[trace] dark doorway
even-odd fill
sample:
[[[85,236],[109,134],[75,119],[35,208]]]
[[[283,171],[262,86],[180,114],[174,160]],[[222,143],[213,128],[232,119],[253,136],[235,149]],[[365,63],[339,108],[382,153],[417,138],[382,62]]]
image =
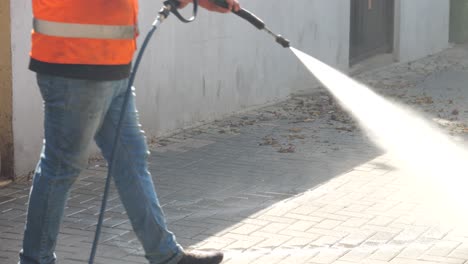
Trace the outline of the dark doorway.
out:
[[[468,41],[468,27],[466,26],[468,22],[468,1],[451,0],[450,17],[450,42],[457,43],[464,43]]]
[[[350,63],[351,65],[375,55],[383,53],[389,53],[393,51],[394,0],[351,0],[351,24],[350,47]]]

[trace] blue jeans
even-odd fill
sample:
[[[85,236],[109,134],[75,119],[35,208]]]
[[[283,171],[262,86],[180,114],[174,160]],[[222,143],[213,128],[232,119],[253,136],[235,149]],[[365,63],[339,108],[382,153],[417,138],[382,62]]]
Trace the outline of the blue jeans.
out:
[[[72,79],[38,74],[37,79],[44,102],[44,119],[45,138],[42,152],[36,169],[30,194],[28,213],[20,259],[20,264],[53,264],[57,260],[54,251],[66,201],[71,187],[82,170],[86,168],[89,151],[93,138],[108,161],[113,147],[113,142],[128,80],[110,81],[96,81]],[[167,228],[164,215],[156,194],[150,173],[147,167],[148,149],[144,133],[140,128],[134,94],[132,94],[125,117],[118,149],[113,177],[121,199],[136,234],[142,244],[149,262],[157,264],[175,264],[181,259],[183,251],[173,235]]]

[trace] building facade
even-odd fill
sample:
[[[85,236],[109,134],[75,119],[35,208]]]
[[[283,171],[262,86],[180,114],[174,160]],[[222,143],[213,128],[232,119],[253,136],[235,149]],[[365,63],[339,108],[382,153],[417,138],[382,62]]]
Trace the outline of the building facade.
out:
[[[285,99],[293,93],[308,92],[318,87],[316,81],[294,57],[292,53],[273,42],[271,38],[235,16],[214,14],[201,11],[196,22],[188,25],[180,23],[172,16],[160,27],[146,54],[136,81],[137,99],[143,125],[149,137],[160,136],[237,112]],[[286,3],[279,0],[263,1],[244,1],[243,5],[263,19],[271,29],[289,38],[293,46],[343,71],[348,71],[351,65],[381,53],[392,53],[394,61],[410,61],[441,51],[449,46],[450,0],[296,0]],[[0,2],[0,32],[2,40],[7,39],[9,44],[0,46],[1,61],[0,79],[0,133],[3,177],[24,176],[34,169],[42,142],[42,104],[33,73],[27,70],[31,25],[31,1],[20,1],[6,0]],[[140,28],[143,34],[148,30],[161,3],[153,0],[140,0]]]

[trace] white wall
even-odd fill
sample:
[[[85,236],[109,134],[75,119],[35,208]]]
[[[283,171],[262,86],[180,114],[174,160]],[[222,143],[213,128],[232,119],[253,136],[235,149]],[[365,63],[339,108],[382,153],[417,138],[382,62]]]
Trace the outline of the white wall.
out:
[[[151,137],[163,134],[204,121],[212,120],[234,112],[286,98],[292,92],[314,89],[314,80],[292,54],[275,43],[270,36],[259,31],[236,16],[215,14],[202,11],[198,20],[190,25],[180,24],[172,15],[161,27],[151,44],[143,63],[136,82],[138,103],[144,128]],[[291,39],[293,45],[340,69],[347,70],[349,52],[349,23],[350,1],[296,0],[286,3],[279,0],[243,0],[244,6],[264,19],[269,27]],[[14,95],[13,99],[16,173],[21,176],[32,170],[36,164],[42,141],[42,105],[33,73],[27,70],[30,42],[31,12],[30,1],[11,1],[12,8],[13,76]],[[148,0],[140,0],[141,13],[140,26],[143,35],[146,33],[162,1]]]
[[[293,91],[310,89],[313,79],[293,57],[292,54],[275,43],[270,36],[259,31],[243,20],[233,15],[227,16],[202,12],[198,21],[190,25],[181,24],[172,17],[162,26],[153,44],[154,49],[145,60],[137,84],[140,108],[142,112],[143,123],[150,132],[165,133],[191,124],[195,121],[211,120],[236,111],[287,97]],[[285,5],[284,1],[277,0],[261,1],[243,1],[244,7],[255,13],[265,21],[269,27],[290,39],[294,45],[333,65],[346,69],[348,64],[349,22],[349,1],[295,0]],[[142,13],[141,27],[144,33],[152,20],[153,12]],[[155,1],[146,1],[141,4],[144,10],[158,10],[159,4]]]
[[[13,102],[13,127],[15,155],[15,171],[16,175],[22,176],[32,170],[37,162],[42,141],[43,133],[42,103],[33,73],[28,70],[31,24],[31,1],[11,1],[12,37]]]
[[[397,0],[396,9],[396,33],[395,54],[398,61],[404,62],[413,60],[427,56],[441,51],[449,46],[449,31],[450,9],[450,0]]]

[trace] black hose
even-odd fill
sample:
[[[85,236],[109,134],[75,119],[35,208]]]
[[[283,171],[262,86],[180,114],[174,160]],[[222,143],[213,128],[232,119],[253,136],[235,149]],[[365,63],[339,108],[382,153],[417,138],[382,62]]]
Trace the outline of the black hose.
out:
[[[134,81],[142,58],[145,50],[152,36],[157,29],[157,25],[154,25],[149,32],[146,37],[139,52],[133,69],[130,76],[122,107],[121,113],[119,119],[116,129],[116,134],[114,139],[113,146],[109,161],[109,166],[102,199],[102,203],[98,221],[95,233],[95,236],[89,261],[89,264],[93,264],[96,253],[101,231],[102,225],[107,204],[107,199],[109,194],[110,184],[114,167],[116,155],[117,148],[121,132],[126,110],[128,105]]]
[[[159,16],[152,25],[151,29],[146,36],[144,41],[138,54],[130,76],[125,94],[120,116],[116,129],[116,133],[108,163],[108,172],[105,184],[101,207],[92,247],[89,260],[89,264],[93,264],[97,250],[107,203],[107,201],[110,189],[110,184],[113,172],[119,140],[125,115],[128,105],[134,82],[142,59],[145,51],[154,33],[158,27],[157,21],[163,21],[169,15],[169,11],[175,14],[181,21],[186,23],[194,21],[197,15],[198,7],[198,0],[193,0],[193,16],[189,19],[185,19],[178,13],[177,9],[179,5],[179,2],[175,0],[169,0],[164,3],[164,6],[159,13]],[[159,20],[160,16],[164,19]]]

